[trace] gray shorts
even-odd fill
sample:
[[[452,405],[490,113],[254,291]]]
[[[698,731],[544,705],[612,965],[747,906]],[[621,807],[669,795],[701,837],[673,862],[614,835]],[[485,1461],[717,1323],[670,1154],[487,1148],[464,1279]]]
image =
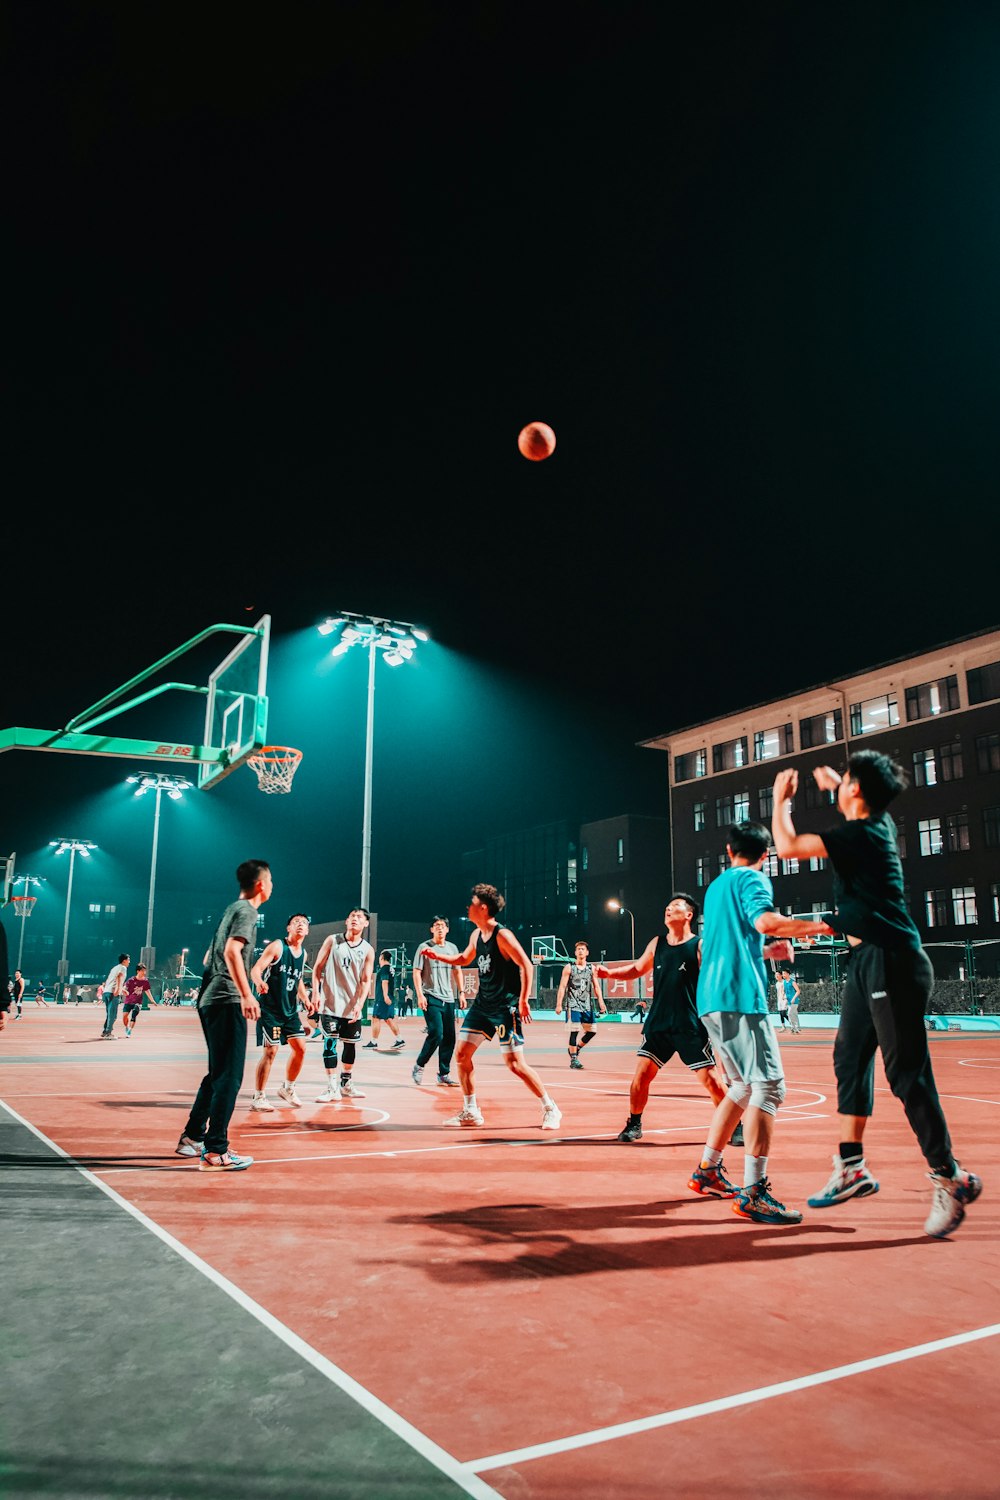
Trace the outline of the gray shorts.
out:
[[[738,1082],[750,1085],[783,1081],[784,1075],[780,1052],[769,1017],[764,1013],[745,1014],[732,1012],[712,1012],[701,1017],[709,1036],[717,1063],[729,1083]]]

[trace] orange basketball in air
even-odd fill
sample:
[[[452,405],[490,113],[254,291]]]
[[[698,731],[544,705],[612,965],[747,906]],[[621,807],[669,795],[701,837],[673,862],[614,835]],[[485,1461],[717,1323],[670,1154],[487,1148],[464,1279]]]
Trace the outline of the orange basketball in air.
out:
[[[543,422],[531,422],[522,429],[518,437],[518,448],[522,455],[529,460],[538,461],[548,458],[552,453],[556,445],[556,439],[553,429]]]

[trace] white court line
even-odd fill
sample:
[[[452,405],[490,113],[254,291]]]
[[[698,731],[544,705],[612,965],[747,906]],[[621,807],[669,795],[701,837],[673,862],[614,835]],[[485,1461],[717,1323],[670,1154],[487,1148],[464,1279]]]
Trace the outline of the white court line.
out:
[[[672,1411],[599,1429],[558,1440],[469,1461],[464,1466],[469,1472],[477,1472],[517,1464],[598,1444],[754,1404],[780,1396],[790,1394],[971,1343],[1000,1335],[1000,1323],[782,1382]]]
[[[145,1228],[191,1265],[328,1380],[476,1500],[501,1500],[498,1492],[476,1477],[469,1470],[332,1362],[316,1350],[225,1277],[79,1163],[0,1099],[0,1105],[8,1114]]]

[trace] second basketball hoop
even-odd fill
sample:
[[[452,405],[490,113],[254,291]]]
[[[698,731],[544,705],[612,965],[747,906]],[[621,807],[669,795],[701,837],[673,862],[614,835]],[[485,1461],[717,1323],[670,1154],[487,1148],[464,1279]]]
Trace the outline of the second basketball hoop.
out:
[[[293,777],[302,759],[302,752],[292,747],[268,745],[248,756],[247,763],[257,776],[259,790],[266,793],[287,793],[291,791]]]

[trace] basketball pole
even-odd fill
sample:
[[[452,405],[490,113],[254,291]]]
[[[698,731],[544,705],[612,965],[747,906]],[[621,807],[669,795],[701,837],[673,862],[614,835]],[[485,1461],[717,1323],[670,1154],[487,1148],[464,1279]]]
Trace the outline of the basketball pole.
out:
[[[366,745],[363,817],[363,837],[360,905],[366,910],[370,910],[371,836],[374,709],[376,649],[377,637],[374,633],[370,638],[368,650],[369,659],[367,697]]]

